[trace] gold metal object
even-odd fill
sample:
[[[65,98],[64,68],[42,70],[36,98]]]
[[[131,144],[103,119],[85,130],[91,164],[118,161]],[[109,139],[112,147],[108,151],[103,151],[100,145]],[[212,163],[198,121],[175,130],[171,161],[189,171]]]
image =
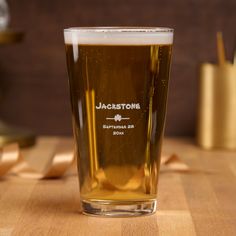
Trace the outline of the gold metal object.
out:
[[[217,148],[236,149],[236,67],[235,60],[231,63],[225,60],[225,51],[222,32],[217,32],[217,43],[218,65],[207,63],[202,64],[200,71],[198,111],[197,138],[198,144],[204,148]]]
[[[12,143],[15,142],[19,144],[21,146],[19,147],[24,147],[34,145],[36,140],[35,135],[31,132],[27,130],[20,128],[10,126],[1,121],[0,122],[0,147],[2,147],[6,144]]]
[[[15,31],[8,29],[9,30],[0,31],[0,44],[7,44],[16,43],[22,41],[24,36],[24,33],[20,31]]]
[[[22,147],[30,146],[34,144],[35,142],[35,135],[31,132],[27,130],[21,129],[23,128],[12,127],[6,124],[0,120],[0,147],[5,146],[3,145],[15,142],[16,142]],[[24,33],[19,31],[15,31],[8,29],[10,30],[0,31],[0,45],[10,44],[15,43],[21,42],[23,39]]]
[[[198,121],[197,132],[197,141],[199,145],[205,148],[217,148],[236,149],[236,65],[225,63],[221,66],[206,63],[201,66],[200,72],[199,95]]]

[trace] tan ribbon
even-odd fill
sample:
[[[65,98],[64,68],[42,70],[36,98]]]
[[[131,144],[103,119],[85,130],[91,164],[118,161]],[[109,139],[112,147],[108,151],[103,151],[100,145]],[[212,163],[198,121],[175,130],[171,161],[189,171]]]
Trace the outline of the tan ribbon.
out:
[[[140,180],[144,178],[146,183],[145,186],[147,190],[150,186],[151,181],[152,182],[150,174],[151,173],[147,170],[146,170],[145,166],[142,166],[135,170],[133,170],[133,174],[131,178],[124,184],[120,184],[120,180],[119,182],[121,172],[125,173],[127,167],[123,167],[123,171],[121,167],[111,166],[105,171],[101,168],[96,171],[95,178],[93,181],[96,181],[92,184],[95,186],[96,184],[103,185],[106,189],[111,190],[118,190],[122,191],[131,190],[135,190],[139,188],[143,183]],[[169,156],[162,156],[161,161],[161,172],[168,171],[173,171],[184,172],[189,171],[189,167],[182,161],[180,159],[176,154],[173,154]],[[108,176],[110,171],[111,174],[112,172],[112,181]],[[129,173],[132,169],[132,167],[129,167],[128,169]]]
[[[13,174],[23,178],[35,179],[39,179],[58,178],[63,176],[71,167],[75,162],[75,157],[73,152],[69,151],[64,151],[66,152],[61,151],[50,157],[47,163],[42,171],[39,171],[32,167],[22,156],[18,144],[12,144],[2,148],[0,155],[0,178],[8,174]],[[162,170],[183,171],[188,171],[189,167],[175,154],[168,156],[162,156],[161,160]],[[99,171],[96,175],[100,180],[105,178],[104,173]],[[129,181],[135,181],[135,175],[133,180],[133,178]],[[139,174],[138,172],[137,175],[143,174],[142,170]],[[110,184],[106,180],[104,183]],[[135,185],[132,182],[131,184],[133,186]],[[130,184],[131,183],[127,183],[129,187]]]
[[[40,179],[57,178],[63,176],[67,170],[71,167],[75,159],[73,152],[61,152],[54,155],[50,158],[42,171],[39,171],[30,166],[28,162],[21,156],[20,150],[17,144],[13,144],[5,147],[2,150],[0,158],[0,177],[1,177],[8,173],[16,175],[20,177],[34,179]]]
[[[2,148],[2,151],[0,155],[0,177],[4,176],[19,160],[20,158],[20,154],[19,156],[20,151],[18,146],[17,144],[13,144]]]
[[[161,170],[164,171],[172,170],[177,171],[186,172],[190,170],[189,166],[181,160],[177,154],[173,154],[169,156],[162,156],[161,159],[161,166],[162,166]]]

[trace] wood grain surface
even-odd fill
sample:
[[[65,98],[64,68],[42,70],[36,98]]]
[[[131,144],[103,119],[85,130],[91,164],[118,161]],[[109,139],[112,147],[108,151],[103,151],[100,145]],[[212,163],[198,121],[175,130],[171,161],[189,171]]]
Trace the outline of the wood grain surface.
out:
[[[29,127],[39,134],[60,135],[71,134],[71,121],[67,79],[67,75],[63,37],[63,28],[71,26],[166,26],[175,28],[175,33],[171,79],[169,97],[169,102],[166,127],[168,135],[194,135],[195,130],[198,69],[200,63],[204,61],[216,62],[216,31],[223,30],[228,59],[232,59],[235,37],[236,13],[236,0],[167,0],[163,1],[151,0],[49,0],[8,0],[11,17],[11,27],[25,31],[25,39],[23,44],[0,47],[0,114],[1,118],[14,124]]]
[[[144,217],[128,218],[101,218],[84,216],[79,213],[79,194],[77,177],[73,174],[61,179],[36,181],[23,179],[15,177],[7,177],[0,180],[0,236],[18,235],[22,236],[27,235],[42,236],[51,235],[84,236],[105,235],[114,236],[119,235],[150,236],[160,235],[169,236],[187,236],[198,235],[231,236],[236,235],[236,206],[235,202],[236,194],[236,152],[214,151],[204,151],[195,146],[190,139],[164,139],[163,154],[177,153],[183,161],[187,163],[192,171],[188,173],[181,173],[173,171],[161,171],[160,176],[158,200],[158,210],[156,214]],[[68,138],[45,137],[39,139],[36,147],[24,150],[23,155],[31,162],[37,158],[38,163],[34,161],[36,168],[42,168],[49,156],[56,152],[61,145],[69,149],[72,149],[72,140]]]

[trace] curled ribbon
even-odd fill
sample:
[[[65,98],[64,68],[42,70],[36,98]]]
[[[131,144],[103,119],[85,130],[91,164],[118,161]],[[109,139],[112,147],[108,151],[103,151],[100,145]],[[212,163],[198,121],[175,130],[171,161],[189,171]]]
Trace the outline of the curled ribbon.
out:
[[[68,169],[72,166],[75,159],[73,152],[62,151],[50,157],[48,161],[43,170],[39,171],[32,167],[22,156],[18,144],[12,144],[3,148],[0,157],[0,177],[1,177],[9,173],[16,175],[20,177],[34,179],[38,179],[57,178],[63,176]]]
[[[53,155],[51,155],[43,169],[44,170],[38,170],[31,165],[22,156],[19,146],[16,144],[11,144],[3,147],[0,153],[0,178],[8,174],[13,174],[23,178],[36,179],[42,179],[57,178],[61,177],[72,167],[75,162],[75,156],[73,152],[64,150],[59,151]],[[165,170],[184,171],[188,171],[189,167],[175,154],[168,156],[162,156],[161,161],[162,169]],[[97,179],[104,179],[104,173],[97,172]],[[136,174],[133,180],[131,179],[130,181],[134,181],[136,177]],[[137,173],[138,176],[141,173]],[[134,184],[131,185],[134,186]]]
[[[162,156],[161,159],[161,166],[163,166],[162,170],[164,171],[167,170],[173,170],[177,171],[186,172],[190,170],[188,165],[181,160],[177,154],[173,154],[169,156]]]
[[[18,145],[16,144],[11,144],[13,145],[9,145],[2,148],[2,151],[0,157],[0,177],[4,176],[19,160],[20,158],[20,154],[19,156],[20,151]]]

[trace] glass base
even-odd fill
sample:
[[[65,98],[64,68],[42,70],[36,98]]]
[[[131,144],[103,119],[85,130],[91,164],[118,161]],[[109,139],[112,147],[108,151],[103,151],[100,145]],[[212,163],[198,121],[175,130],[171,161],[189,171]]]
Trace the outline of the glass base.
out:
[[[103,201],[93,201],[83,200],[82,203],[82,213],[86,215],[96,216],[111,217],[124,217],[141,216],[148,215],[152,214],[156,212],[157,201],[155,200],[148,201],[130,202],[118,202],[118,203]]]

